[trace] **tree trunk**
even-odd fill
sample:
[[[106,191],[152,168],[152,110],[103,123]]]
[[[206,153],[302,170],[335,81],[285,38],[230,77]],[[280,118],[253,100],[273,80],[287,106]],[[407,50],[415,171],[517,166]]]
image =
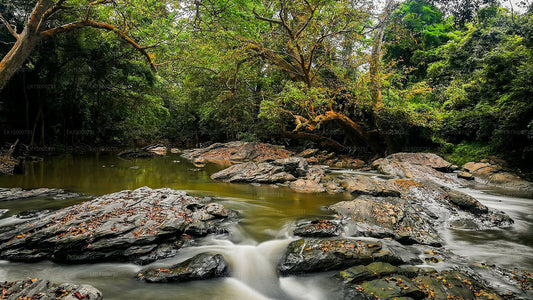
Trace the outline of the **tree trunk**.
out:
[[[336,141],[326,137],[320,135],[309,133],[303,132],[299,132],[287,131],[284,129],[282,129],[282,137],[293,139],[305,140],[314,142],[319,144],[323,147],[327,148],[331,150],[341,152],[346,150],[344,146]]]
[[[22,66],[33,50],[41,40],[40,34],[31,33],[26,30],[24,30],[20,35],[15,44],[12,48],[7,54],[0,62],[0,91],[4,88],[9,81]]]

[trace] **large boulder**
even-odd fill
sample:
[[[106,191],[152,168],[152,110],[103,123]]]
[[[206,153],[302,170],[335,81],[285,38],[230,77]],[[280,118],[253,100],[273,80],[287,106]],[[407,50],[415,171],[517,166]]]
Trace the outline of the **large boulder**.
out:
[[[205,203],[209,201],[190,196],[184,192],[168,189],[152,189],[145,187],[130,191],[124,191],[102,196],[90,201],[45,214],[17,225],[0,228],[0,258],[13,261],[36,261],[48,259],[58,262],[81,263],[103,261],[130,261],[138,263],[147,263],[171,255],[185,243],[208,234],[225,232],[222,223],[234,213],[217,203]]]
[[[350,176],[346,177],[340,181],[341,186],[347,191],[355,195],[368,195],[380,197],[400,197],[401,194],[394,182],[383,180],[365,176],[355,175],[357,176]]]
[[[441,157],[435,154],[429,153],[396,153],[380,159],[376,160],[372,163],[372,167],[383,174],[399,178],[406,178],[424,181],[434,182],[440,184],[463,184],[466,182],[462,179],[458,178],[449,173],[457,169],[457,167],[446,161]]]
[[[301,192],[322,192],[326,190],[320,182],[325,173],[325,168],[320,166],[314,166],[310,167],[307,161],[301,157],[291,157],[279,159],[257,162],[250,162],[233,165],[225,169],[211,175],[211,179],[229,182],[258,183],[279,183],[292,182],[289,187]]]
[[[201,253],[180,263],[169,266],[161,266],[154,268],[145,269],[137,274],[137,278],[149,282],[180,282],[196,280],[201,280],[226,276],[228,272],[228,267],[222,255],[216,254]]]
[[[491,186],[507,189],[521,191],[529,193],[533,193],[533,183],[523,179],[517,175],[510,172],[500,165],[488,161],[486,162],[472,162],[466,163],[463,167],[463,169],[472,174],[479,182],[487,184]]]
[[[22,299],[58,299],[73,300],[77,299],[96,300],[104,299],[101,292],[92,286],[84,284],[79,285],[70,283],[56,284],[44,279],[28,279],[11,282],[5,282],[0,284],[0,288],[2,291],[1,299],[7,299],[11,300]]]
[[[285,171],[283,166],[275,165],[265,162],[259,163],[249,162],[247,163],[237,164],[215,173],[211,175],[211,179],[216,180],[221,180],[226,182],[259,183],[282,183],[288,181],[292,181],[297,180],[295,176]]]
[[[471,196],[458,191],[452,190],[448,190],[447,195],[450,202],[460,208],[460,209],[468,211],[476,215],[480,215],[488,213],[489,211],[487,207]]]
[[[210,162],[225,164],[231,164],[237,162],[256,162],[271,159],[287,158],[293,156],[293,152],[287,150],[280,146],[276,146],[264,143],[248,142],[238,142],[219,143],[215,143],[205,148],[192,149],[183,151],[183,157],[192,161],[198,158],[202,158]]]
[[[412,263],[420,262],[416,256],[409,252],[399,250],[401,247],[387,245],[382,242],[364,240],[340,238],[316,239],[308,238],[294,241],[289,244],[285,253],[281,260],[278,269],[282,275],[334,270],[345,268],[351,266],[370,263],[374,261],[383,261],[395,264]]]
[[[153,153],[159,156],[164,156],[167,154],[167,150],[168,150],[166,146],[159,144],[157,145],[152,145],[144,147],[143,150],[149,152]]]
[[[460,229],[484,229],[510,226],[514,221],[503,213],[490,210],[473,197],[458,191],[442,187],[429,182],[423,183],[410,179],[383,179],[375,177],[371,178],[359,175],[343,176],[341,182],[342,186],[353,194],[359,196],[352,200],[340,202],[329,207],[333,211],[344,221],[348,228],[346,233],[353,236],[364,236],[380,238],[392,238],[404,244],[421,244],[437,246],[443,244],[439,233],[449,228]]]
[[[346,201],[340,202],[329,207],[340,216],[356,223],[356,229],[355,235],[369,236],[378,238],[391,237],[405,244],[422,244],[438,246],[442,245],[442,241],[436,229],[432,220],[423,215],[424,209],[422,206],[413,204],[405,199],[394,197],[383,197],[361,196],[351,201]]]

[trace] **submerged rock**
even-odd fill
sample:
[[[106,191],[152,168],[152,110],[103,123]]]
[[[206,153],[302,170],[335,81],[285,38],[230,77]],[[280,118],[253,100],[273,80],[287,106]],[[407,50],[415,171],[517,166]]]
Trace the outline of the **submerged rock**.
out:
[[[366,264],[376,261],[384,261],[396,264],[400,264],[420,261],[409,253],[397,253],[396,248],[386,245],[382,242],[352,239],[336,238],[330,238],[328,239],[300,239],[290,243],[280,263],[278,268],[281,274],[285,275],[312,272],[335,270],[355,265]]]
[[[197,280],[201,280],[219,277],[225,277],[228,273],[228,267],[222,255],[218,254],[214,254],[202,253],[178,264],[169,266],[161,266],[157,268],[151,268],[143,270],[137,274],[137,278],[149,282],[179,282]]]
[[[61,200],[79,197],[82,196],[79,194],[65,191],[61,189],[49,188],[41,188],[35,189],[25,190],[21,188],[0,188],[0,201],[4,201],[24,199],[35,198],[48,198],[56,200]]]
[[[128,159],[147,158],[152,158],[158,156],[156,153],[151,152],[143,150],[139,151],[135,150],[126,150],[121,152],[117,155],[119,158]]]
[[[39,279],[28,279],[11,282],[5,282],[0,284],[0,288],[3,292],[1,298],[4,299],[56,299],[77,299],[98,300],[103,299],[102,293],[91,285],[82,284],[80,285],[70,283],[56,284],[47,280]]]
[[[165,253],[171,255],[174,251],[161,251],[160,245],[171,244],[174,250],[193,239],[204,236],[210,233],[224,233],[224,228],[220,225],[234,213],[217,203],[206,203],[181,191],[166,189],[152,189],[144,187],[131,191],[124,191],[102,196],[90,201],[45,214],[34,219],[9,227],[0,227],[0,258],[13,261],[36,261],[48,259],[58,262],[77,263],[104,261],[129,261],[147,263],[159,258],[165,258]]]

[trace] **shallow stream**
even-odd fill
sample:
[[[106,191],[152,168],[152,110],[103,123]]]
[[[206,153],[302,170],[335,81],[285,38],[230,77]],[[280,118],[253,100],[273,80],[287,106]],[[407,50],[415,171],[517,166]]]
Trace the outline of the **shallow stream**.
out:
[[[43,162],[29,163],[24,175],[6,176],[0,177],[0,187],[37,188],[41,187],[58,188],[87,195],[79,199],[57,200],[46,198],[0,202],[0,210],[9,209],[7,213],[0,217],[0,223],[9,222],[15,214],[28,210],[59,209],[85,200],[89,197],[145,186],[156,188],[165,187],[187,191],[193,195],[213,197],[215,201],[240,212],[240,222],[231,229],[230,238],[221,236],[208,237],[200,246],[182,249],[178,256],[168,259],[164,263],[181,261],[201,252],[211,251],[222,254],[230,265],[230,278],[184,283],[149,284],[135,280],[134,276],[142,267],[127,263],[105,263],[81,265],[63,265],[47,262],[29,264],[0,261],[0,281],[39,277],[58,282],[84,283],[93,285],[103,292],[106,299],[212,299],[337,299],[342,296],[330,273],[321,273],[303,276],[277,277],[276,265],[287,245],[293,239],[292,230],[297,222],[329,215],[325,207],[331,204],[353,198],[348,194],[306,194],[296,193],[287,188],[268,185],[229,184],[212,181],[208,176],[224,167],[210,164],[200,169],[177,155],[150,159],[122,160],[109,153],[83,155],[66,155],[47,157]],[[462,189],[489,207],[507,212],[516,222],[512,228],[483,231],[448,231],[446,247],[474,262],[482,262],[523,269],[533,270],[533,199],[506,196],[470,189]]]

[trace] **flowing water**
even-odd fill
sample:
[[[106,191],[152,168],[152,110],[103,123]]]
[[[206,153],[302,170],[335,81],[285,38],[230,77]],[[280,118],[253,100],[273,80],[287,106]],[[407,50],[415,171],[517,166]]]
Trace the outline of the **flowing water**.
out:
[[[26,210],[57,209],[84,201],[89,197],[145,186],[156,188],[166,187],[183,190],[197,196],[208,196],[230,208],[239,211],[241,219],[231,230],[231,237],[209,237],[198,246],[181,249],[178,256],[154,263],[154,265],[176,263],[202,252],[210,251],[222,254],[230,265],[230,278],[184,283],[149,284],[135,280],[134,276],[142,267],[127,263],[105,263],[81,265],[66,265],[44,262],[29,264],[0,261],[0,281],[39,277],[58,282],[70,282],[91,284],[103,292],[106,299],[233,299],[339,299],[341,295],[332,272],[279,278],[275,267],[287,245],[293,239],[292,230],[298,221],[329,215],[325,207],[336,202],[351,199],[349,194],[304,194],[296,193],[287,188],[268,185],[229,184],[211,181],[209,175],[224,167],[210,164],[200,170],[176,154],[152,159],[122,160],[109,153],[84,155],[66,155],[47,157],[44,161],[28,164],[25,175],[0,177],[0,187],[36,188],[40,187],[59,188],[87,195],[78,199],[56,200],[46,198],[0,202],[0,209],[10,210],[1,217],[0,224],[12,221],[13,215]],[[464,189],[488,206],[508,213],[516,222],[512,228],[483,231],[450,231],[446,239],[448,248],[472,261],[492,263],[509,267],[533,270],[533,208],[531,199],[496,195],[476,190]]]

